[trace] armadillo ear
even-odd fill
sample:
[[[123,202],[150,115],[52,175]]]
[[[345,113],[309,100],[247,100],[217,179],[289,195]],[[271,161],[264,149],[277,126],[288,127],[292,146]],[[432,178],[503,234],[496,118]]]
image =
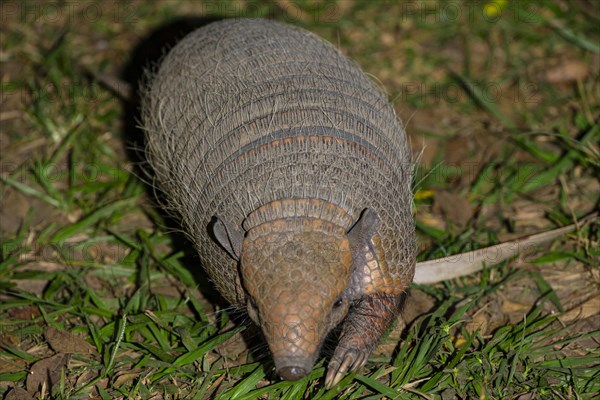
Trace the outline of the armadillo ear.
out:
[[[369,273],[368,259],[373,259],[377,260],[377,253],[372,240],[377,234],[380,221],[379,217],[375,211],[367,208],[362,213],[355,225],[350,229],[347,235],[350,243],[353,261],[353,271],[349,288],[348,296],[353,300],[360,298],[366,294],[366,286],[371,280],[365,275]]]
[[[349,239],[352,252],[356,259],[357,256],[364,253],[364,247],[369,244],[371,239],[377,232],[380,220],[376,212],[371,209],[367,208],[362,211],[360,218],[358,220],[348,233],[348,239]]]
[[[231,227],[216,216],[213,217],[209,226],[209,230],[212,234],[214,239],[231,257],[237,261],[239,261],[241,252],[243,239],[244,237],[242,233],[234,228]]]

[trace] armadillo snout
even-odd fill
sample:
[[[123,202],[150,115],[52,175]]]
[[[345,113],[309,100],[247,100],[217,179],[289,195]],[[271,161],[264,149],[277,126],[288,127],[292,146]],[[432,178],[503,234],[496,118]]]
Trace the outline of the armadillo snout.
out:
[[[283,379],[289,381],[295,381],[300,379],[306,376],[308,371],[303,368],[296,366],[287,366],[289,367],[284,367],[277,370],[277,374]]]
[[[304,378],[312,369],[316,360],[317,354],[297,356],[283,355],[274,355],[275,370],[278,376],[287,381],[295,381]]]

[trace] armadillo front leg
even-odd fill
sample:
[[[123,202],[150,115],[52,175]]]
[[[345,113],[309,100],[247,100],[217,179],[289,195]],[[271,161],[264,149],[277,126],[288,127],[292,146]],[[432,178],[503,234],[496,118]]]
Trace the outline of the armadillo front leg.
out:
[[[351,308],[343,326],[338,345],[329,364],[325,382],[326,387],[330,388],[339,382],[346,373],[356,371],[366,363],[368,357],[382,335],[387,330],[398,313],[404,295],[373,294],[364,297],[355,303]]]

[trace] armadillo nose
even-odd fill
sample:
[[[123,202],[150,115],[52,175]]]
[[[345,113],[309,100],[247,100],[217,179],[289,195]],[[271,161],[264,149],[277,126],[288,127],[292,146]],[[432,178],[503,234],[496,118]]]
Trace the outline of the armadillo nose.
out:
[[[280,368],[277,372],[280,377],[285,380],[290,381],[295,381],[304,377],[307,375],[307,372],[304,368],[295,366],[284,367]]]

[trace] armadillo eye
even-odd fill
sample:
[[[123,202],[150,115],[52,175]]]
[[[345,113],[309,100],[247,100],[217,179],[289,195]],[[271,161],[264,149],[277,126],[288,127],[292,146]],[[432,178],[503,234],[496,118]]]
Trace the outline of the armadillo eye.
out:
[[[343,298],[339,298],[334,302],[333,307],[334,308],[338,308],[342,306],[343,304]]]

